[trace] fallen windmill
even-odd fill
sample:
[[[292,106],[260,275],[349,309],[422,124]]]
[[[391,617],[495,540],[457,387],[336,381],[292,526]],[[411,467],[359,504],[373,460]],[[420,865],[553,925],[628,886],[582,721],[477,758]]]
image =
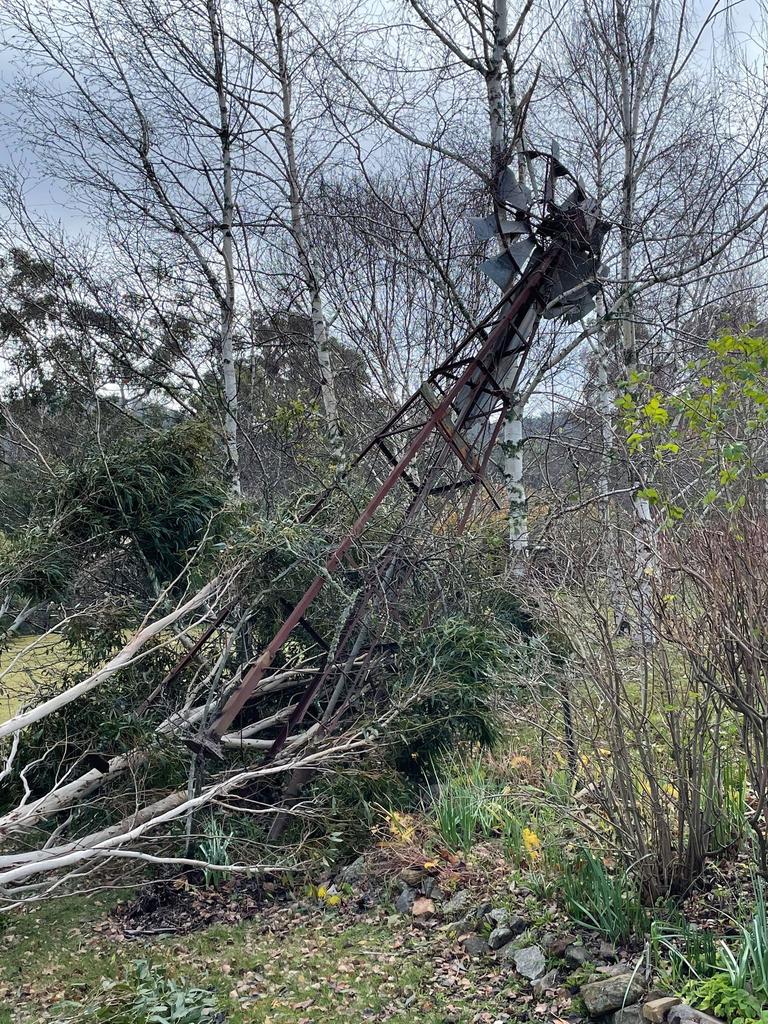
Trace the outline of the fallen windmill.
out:
[[[332,545],[324,565],[255,660],[244,668],[186,743],[201,757],[223,757],[221,738],[230,735],[239,715],[259,697],[260,686],[276,657],[294,631],[303,630],[323,649],[323,658],[298,697],[289,718],[282,720],[264,758],[275,759],[310,713],[315,739],[333,730],[366,685],[377,640],[373,613],[377,602],[392,600],[413,570],[412,563],[400,557],[404,540],[416,523],[449,521],[455,534],[465,531],[480,494],[486,495],[485,505],[501,509],[504,503],[492,473],[491,455],[541,319],[557,317],[574,324],[594,309],[594,298],[599,290],[600,250],[608,226],[579,180],[552,155],[527,150],[523,155],[529,168],[544,163],[543,186],[538,197],[519,183],[511,168],[504,169],[497,182],[494,214],[473,220],[478,240],[498,239],[500,251],[481,267],[502,292],[502,300],[375,434],[346,471],[362,470],[371,495],[346,534]],[[313,603],[370,525],[374,514],[397,488],[404,495],[396,525],[368,567],[357,596],[333,642],[321,638],[310,620]],[[179,673],[225,621],[231,606],[223,611],[171,674]],[[311,521],[328,499],[326,493],[304,517]],[[287,787],[297,790],[300,778]]]

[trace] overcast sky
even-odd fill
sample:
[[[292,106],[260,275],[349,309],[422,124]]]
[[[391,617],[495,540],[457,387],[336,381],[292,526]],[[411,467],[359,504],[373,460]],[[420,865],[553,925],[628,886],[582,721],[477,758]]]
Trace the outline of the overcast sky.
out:
[[[23,177],[29,207],[48,218],[61,221],[67,229],[75,231],[91,231],[94,227],[78,208],[72,198],[53,180],[47,177],[41,167],[35,162],[34,155],[24,151],[10,121],[8,97],[18,70],[12,55],[0,47],[0,113],[2,120],[0,131],[0,167],[12,169]],[[761,63],[766,59],[757,41],[761,16],[761,0],[737,0],[729,6],[728,15],[732,36],[744,54],[751,61]],[[704,60],[710,53],[715,59],[722,54],[722,37],[724,24],[722,18],[710,33],[701,54]],[[381,12],[376,19],[380,24]],[[562,154],[566,162],[568,154]]]

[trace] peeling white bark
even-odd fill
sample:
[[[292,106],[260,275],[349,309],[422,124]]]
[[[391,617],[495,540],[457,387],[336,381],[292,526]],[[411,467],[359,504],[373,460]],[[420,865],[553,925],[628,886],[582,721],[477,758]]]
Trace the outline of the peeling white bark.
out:
[[[613,487],[614,467],[616,455],[615,440],[615,415],[617,391],[612,371],[611,349],[605,324],[605,308],[602,293],[596,296],[596,314],[600,325],[596,334],[597,382],[596,409],[600,418],[601,444],[598,474],[598,488],[603,534],[601,539],[607,584],[607,603],[618,631],[623,625],[625,612],[622,599],[621,570],[619,562],[618,537]]]
[[[633,69],[629,45],[629,30],[624,0],[616,0],[616,26],[620,74],[620,88],[624,170],[622,182],[622,217],[620,227],[620,262],[622,283],[627,295],[621,308],[622,318],[621,322],[624,368],[629,379],[638,368],[638,358],[633,296],[631,290],[634,283],[632,256],[636,189],[637,185],[635,161],[642,83],[648,71],[655,28],[655,6],[648,30],[648,37],[639,68]],[[632,586],[632,603],[636,611],[632,632],[634,642],[642,647],[654,643],[654,633],[650,592],[653,569],[653,527],[650,504],[640,493],[643,488],[642,480],[633,482],[633,520],[632,531],[635,553]]]
[[[120,652],[101,668],[67,690],[32,708],[15,715],[0,725],[0,738],[12,735],[37,722],[94,689],[132,661],[146,643],[164,630],[170,627],[182,617],[200,606],[217,588],[220,582],[217,578],[207,584],[191,598],[168,614],[139,630]]]
[[[633,498],[634,521],[633,528],[633,537],[635,548],[634,571],[634,602],[636,614],[632,632],[633,640],[638,647],[645,648],[653,645],[656,639],[653,618],[652,595],[652,581],[655,569],[654,530],[653,518],[649,501],[638,493],[641,488],[640,482],[636,482]]]
[[[524,555],[528,548],[528,528],[525,487],[523,481],[523,433],[522,412],[516,400],[516,396],[512,396],[506,416],[502,445],[504,456],[503,473],[509,501],[508,522],[510,554],[515,555]]]
[[[489,121],[490,153],[491,172],[495,180],[507,162],[510,125],[505,103],[503,73],[508,42],[508,0],[494,0],[493,9],[492,42],[485,79]],[[519,395],[513,395],[510,399],[502,435],[502,448],[504,456],[503,472],[508,501],[508,530],[510,554],[517,557],[524,556],[528,549],[528,528],[526,498],[523,476],[523,415],[524,407]],[[509,372],[512,378],[517,371],[514,363]],[[494,204],[498,214],[502,213],[494,196]]]

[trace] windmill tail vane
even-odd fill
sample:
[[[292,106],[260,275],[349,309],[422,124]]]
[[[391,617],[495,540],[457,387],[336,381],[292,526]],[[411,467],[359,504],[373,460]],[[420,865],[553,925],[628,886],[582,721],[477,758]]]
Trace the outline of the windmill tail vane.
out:
[[[289,720],[278,727],[266,757],[274,760],[290,742],[291,733],[311,715],[317,738],[333,730],[367,686],[380,634],[375,623],[387,617],[373,615],[380,602],[393,603],[412,579],[418,559],[401,557],[406,546],[414,543],[416,523],[448,524],[456,536],[467,528],[483,494],[483,509],[505,507],[490,459],[540,320],[558,318],[573,324],[592,312],[599,288],[601,246],[608,227],[581,182],[552,155],[529,149],[523,154],[530,167],[537,159],[545,162],[542,194],[538,197],[518,180],[511,168],[503,169],[497,182],[494,214],[472,219],[478,241],[496,240],[500,251],[480,265],[503,294],[495,313],[470,333],[373,436],[346,473],[358,472],[369,486],[369,499],[346,532],[330,548],[323,566],[256,659],[246,667],[210,717],[187,742],[197,753],[222,756],[222,742],[241,715],[245,720],[253,711],[262,681],[287,639],[298,629],[324,654],[315,673],[307,680]],[[334,641],[324,641],[309,617],[313,604],[334,574],[354,573],[359,594]],[[385,505],[395,524],[387,541],[367,559],[364,569],[354,563],[355,550],[380,506]],[[322,509],[332,490],[344,489],[341,480],[302,517],[309,521]]]

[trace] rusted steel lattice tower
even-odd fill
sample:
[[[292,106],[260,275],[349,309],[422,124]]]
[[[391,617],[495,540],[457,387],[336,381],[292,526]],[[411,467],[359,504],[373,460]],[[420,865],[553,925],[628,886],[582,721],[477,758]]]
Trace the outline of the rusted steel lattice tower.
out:
[[[365,685],[376,640],[372,612],[377,601],[392,600],[412,571],[412,563],[400,557],[407,538],[430,522],[449,523],[454,533],[464,531],[481,492],[493,507],[503,507],[498,487],[492,478],[490,456],[503,425],[509,395],[515,391],[541,318],[561,317],[572,324],[594,309],[602,241],[608,227],[580,182],[552,155],[529,151],[524,155],[529,165],[544,163],[543,187],[536,201],[508,167],[497,183],[496,213],[473,221],[479,239],[499,239],[500,253],[483,263],[483,269],[502,291],[502,300],[481,325],[475,328],[375,435],[351,467],[368,481],[370,497],[347,532],[330,550],[324,566],[283,621],[274,636],[216,708],[209,723],[188,743],[198,752],[221,756],[220,738],[231,729],[242,709],[258,697],[260,684],[282,646],[298,627],[318,639],[309,619],[312,604],[366,531],[378,509],[396,493],[401,496],[397,521],[367,570],[362,588],[331,649],[328,643],[320,666],[307,683],[289,719],[280,728],[266,756],[275,757],[310,710],[318,732],[330,731]],[[322,498],[308,514],[310,518],[322,508]]]

